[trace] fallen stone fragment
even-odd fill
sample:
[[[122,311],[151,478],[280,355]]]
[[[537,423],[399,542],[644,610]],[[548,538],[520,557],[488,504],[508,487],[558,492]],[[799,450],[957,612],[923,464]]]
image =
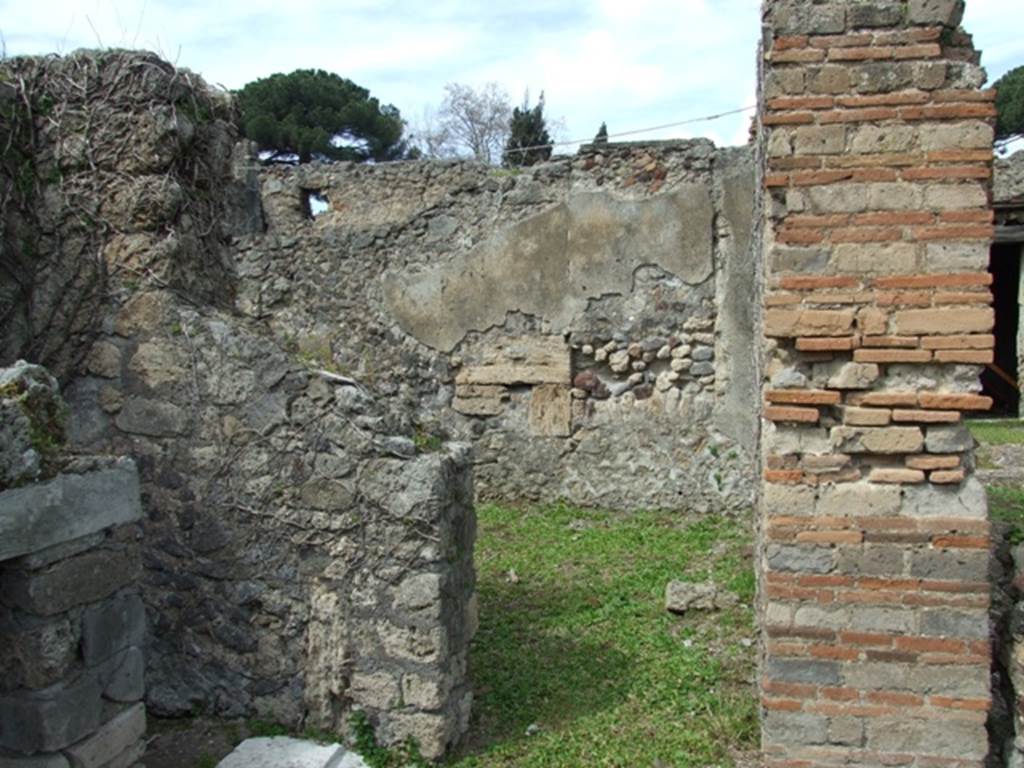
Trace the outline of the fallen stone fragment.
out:
[[[714,610],[736,603],[736,596],[729,592],[720,592],[713,582],[694,583],[678,581],[670,581],[666,587],[665,598],[665,604],[666,610],[673,613],[682,614],[691,609],[698,610]]]
[[[237,746],[234,751],[218,763],[217,768],[367,768],[366,763],[356,753],[348,752],[339,744],[320,745],[313,742],[287,737],[261,737],[247,739]]]

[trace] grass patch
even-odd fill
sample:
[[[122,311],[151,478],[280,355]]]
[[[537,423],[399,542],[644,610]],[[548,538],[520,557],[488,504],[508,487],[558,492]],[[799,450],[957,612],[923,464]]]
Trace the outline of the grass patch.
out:
[[[1021,543],[1024,539],[1024,489],[1005,486],[990,486],[986,488],[987,493],[990,519],[1010,524],[1011,528],[1008,537],[1012,544]]]
[[[270,737],[293,736],[292,731],[286,726],[282,724],[258,719],[250,719],[247,723],[249,737]]]
[[[965,422],[975,439],[984,444],[991,445],[1024,444],[1024,422],[1017,420],[969,420]]]
[[[734,752],[754,749],[757,735],[752,608],[754,587],[750,519],[707,518],[695,521],[677,513],[604,513],[559,506],[523,511],[487,506],[480,508],[476,556],[482,623],[471,654],[474,685],[474,717],[465,747],[447,762],[459,768],[617,766],[731,766]],[[665,583],[679,578],[697,581],[710,580],[740,596],[740,606],[723,611],[675,617],[663,609]]]

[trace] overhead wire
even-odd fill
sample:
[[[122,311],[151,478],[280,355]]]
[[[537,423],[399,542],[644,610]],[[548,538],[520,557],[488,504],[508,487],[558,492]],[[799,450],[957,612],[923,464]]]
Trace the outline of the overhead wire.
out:
[[[753,105],[714,114],[643,128],[609,134],[606,139],[610,140],[702,122],[713,121],[721,118],[755,110],[757,105]],[[586,139],[570,140],[506,149],[505,153],[523,153],[532,151],[584,144],[592,144],[596,142],[592,139]]]

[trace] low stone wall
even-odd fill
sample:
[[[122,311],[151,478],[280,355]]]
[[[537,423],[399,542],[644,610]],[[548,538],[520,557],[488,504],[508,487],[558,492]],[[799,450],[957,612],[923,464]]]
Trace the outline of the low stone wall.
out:
[[[7,60],[0,67],[25,104],[49,104],[53,111],[38,131],[8,137],[38,173],[0,217],[0,308],[10,323],[1,339],[3,363],[23,354],[52,362],[63,383],[71,417],[66,430],[71,453],[129,455],[136,463],[142,497],[141,596],[151,631],[146,643],[147,705],[151,714],[176,717],[201,711],[224,716],[259,716],[298,729],[309,726],[344,734],[352,707],[363,707],[385,743],[415,737],[425,755],[436,757],[458,739],[468,724],[470,701],[466,656],[474,624],[472,472],[469,453],[460,445],[418,440],[409,415],[272,329],[272,319],[247,317],[232,308],[240,284],[228,248],[231,235],[259,227],[261,216],[247,207],[246,175],[230,178],[234,132],[231,100],[149,53],[77,53],[65,58]],[[29,470],[45,467],[49,434],[43,428],[7,451]],[[23,264],[17,258],[28,242],[37,254]]]
[[[239,273],[238,308],[253,318],[266,319],[278,337],[306,356],[353,377],[409,416],[423,435],[449,437],[474,444],[478,498],[509,501],[560,500],[627,510],[645,507],[721,511],[749,505],[755,424],[748,404],[754,393],[751,334],[754,172],[749,150],[717,150],[706,140],[592,147],[576,156],[513,172],[466,163],[421,162],[371,166],[337,164],[265,169],[259,173],[267,232],[240,234],[235,241]],[[306,197],[313,192],[328,203],[329,210],[311,219]],[[240,157],[236,166],[239,183],[253,182],[251,166]]]
[[[0,492],[0,766],[26,766],[122,768],[136,764],[145,749],[144,648],[147,621],[139,587],[140,562],[138,521],[142,518],[137,470],[129,459],[78,461],[49,481]]]

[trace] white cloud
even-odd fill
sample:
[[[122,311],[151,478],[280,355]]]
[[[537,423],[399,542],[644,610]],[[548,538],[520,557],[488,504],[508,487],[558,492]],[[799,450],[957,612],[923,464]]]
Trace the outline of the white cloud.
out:
[[[543,88],[551,117],[563,117],[568,138],[590,138],[604,120],[612,133],[687,119],[752,104],[760,23],[760,0],[530,0],[491,6],[468,0],[346,0],[345,4],[323,0],[219,0],[96,0],[0,1],[0,26],[9,54],[63,51],[98,45],[148,48],[203,74],[211,82],[233,87],[275,72],[311,67],[332,70],[370,89],[374,95],[412,117],[440,101],[446,81],[480,84],[493,79],[503,84],[516,101],[527,87],[534,99]],[[970,0],[965,23],[985,52],[984,62],[994,78],[1024,61],[1024,40],[1007,20],[1006,0]],[[746,140],[748,116],[742,115],[718,121],[651,133],[650,138],[706,134],[725,144]]]

